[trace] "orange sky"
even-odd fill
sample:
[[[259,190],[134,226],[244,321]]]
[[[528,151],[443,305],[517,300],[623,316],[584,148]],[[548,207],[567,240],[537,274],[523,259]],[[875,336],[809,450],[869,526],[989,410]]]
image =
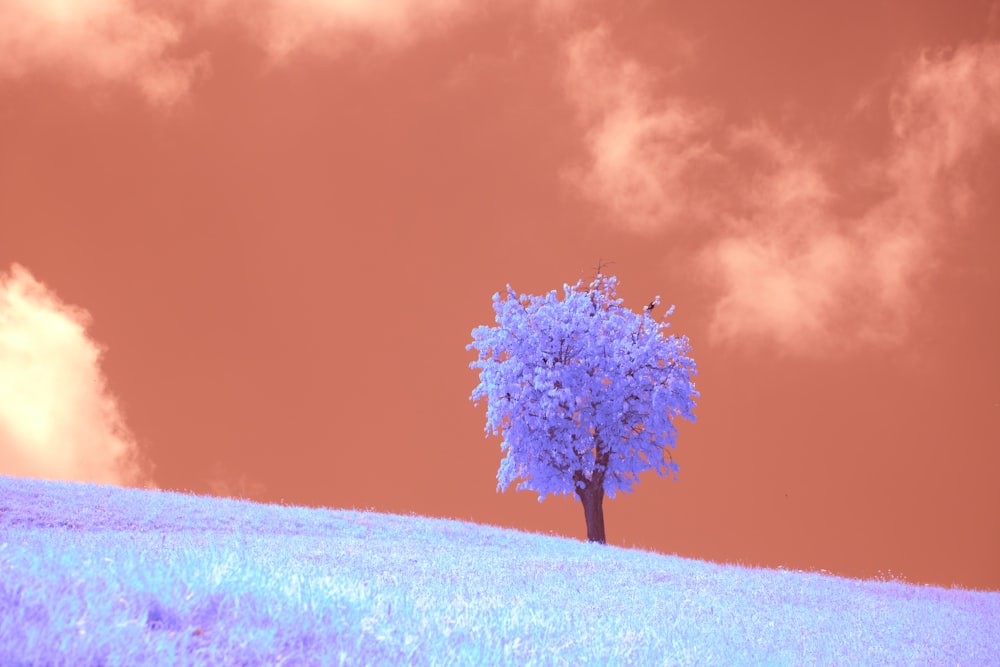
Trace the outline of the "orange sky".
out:
[[[484,408],[467,400],[477,381],[466,346],[476,325],[492,323],[491,295],[506,285],[537,294],[590,275],[598,260],[611,261],[627,305],[637,310],[656,294],[677,307],[672,332],[689,336],[700,373],[697,424],[681,423],[676,452],[680,482],[646,475],[635,493],[605,502],[608,542],[710,560],[870,577],[882,572],[916,582],[1000,590],[1000,229],[1000,2],[674,2],[346,0],[91,0],[75,3],[0,0],[0,473],[239,495],[265,501],[450,517],[584,538],[586,525],[578,502],[523,492],[495,493],[500,440],[483,438]]]

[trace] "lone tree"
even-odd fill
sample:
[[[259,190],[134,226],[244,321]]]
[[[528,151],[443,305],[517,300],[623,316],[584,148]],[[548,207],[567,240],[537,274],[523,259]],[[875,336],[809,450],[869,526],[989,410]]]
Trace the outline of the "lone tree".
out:
[[[492,297],[498,327],[479,326],[472,331],[473,342],[466,348],[478,350],[478,359],[469,366],[480,371],[480,383],[470,396],[477,406],[480,398],[488,399],[486,433],[504,437],[500,448],[506,453],[498,472],[498,491],[504,491],[513,481],[521,480],[516,488],[538,491],[540,503],[549,494],[576,494],[584,508],[588,540],[604,544],[603,494],[613,497],[616,491],[632,491],[640,472],[652,468],[661,476],[679,471],[667,447],[674,448],[677,432],[672,420],[679,415],[694,422],[696,366],[686,337],[663,336],[668,323],[655,321],[650,313],[659,300],[659,295],[639,315],[623,307],[616,297],[617,278],[599,273],[584,291],[581,282],[565,287],[562,301],[554,290],[545,296],[519,295],[508,285],[506,299],[497,293]]]

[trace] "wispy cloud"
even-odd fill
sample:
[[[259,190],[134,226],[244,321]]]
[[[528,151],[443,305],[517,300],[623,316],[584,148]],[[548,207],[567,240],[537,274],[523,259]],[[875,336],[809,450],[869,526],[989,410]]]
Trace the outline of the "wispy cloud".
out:
[[[181,24],[151,9],[141,8],[129,0],[4,0],[0,6],[0,80],[20,77],[39,72],[66,78],[76,86],[89,87],[123,83],[134,86],[154,105],[171,105],[186,94],[195,78],[205,67],[205,57],[181,58],[171,55],[171,50],[181,38]]]
[[[714,229],[699,258],[701,267],[721,289],[714,310],[711,334],[718,339],[751,342],[769,341],[788,351],[821,351],[828,342],[851,340],[853,333],[837,329],[847,322],[834,320],[845,314],[857,316],[856,289],[865,282],[871,265],[859,247],[859,239],[832,211],[838,197],[828,175],[825,150],[785,138],[762,122],[753,126],[726,130],[725,137],[732,169],[746,169],[741,185],[729,191],[731,199],[715,213],[720,225]]]
[[[529,12],[542,23],[573,13],[585,0],[508,0],[504,3],[493,3],[483,0],[200,0],[201,16],[215,22],[240,21],[249,26],[255,39],[274,58],[280,59],[292,53],[300,51],[338,55],[359,45],[374,45],[391,48],[405,47],[417,41],[434,37],[475,16],[490,12],[513,10]]]
[[[100,367],[102,349],[86,333],[90,316],[84,311],[65,304],[21,266],[15,264],[8,273],[0,273],[0,472],[6,475],[126,485],[153,486],[143,471],[136,442],[129,430],[117,402],[108,389]]]
[[[962,167],[1000,128],[1000,44],[965,45],[949,53],[921,54],[897,79],[888,105],[894,133],[882,157],[846,155],[815,138],[805,141],[781,132],[762,120],[743,126],[723,125],[724,110],[695,99],[653,93],[650,70],[613,48],[606,29],[583,31],[567,42],[566,91],[583,125],[588,158],[570,173],[581,195],[601,206],[610,222],[631,231],[649,234],[691,224],[705,236],[697,266],[719,289],[710,330],[718,341],[776,344],[788,352],[813,353],[864,343],[896,341],[904,334],[919,283],[915,278],[933,267],[935,244],[969,216],[975,206],[975,192]],[[845,215],[842,204],[851,197],[841,179],[846,161],[856,173],[877,179],[878,194],[859,211]]]
[[[453,0],[390,0],[379,2],[364,0],[209,0],[207,16],[214,22],[240,21],[249,29],[253,38],[274,59],[280,60],[295,52],[304,51],[337,55],[364,43],[393,48],[402,47],[421,37],[434,34],[451,26],[453,22],[478,4]]]
[[[615,223],[637,232],[648,232],[684,222],[699,204],[692,194],[692,180],[698,168],[717,158],[706,134],[712,128],[713,114],[705,107],[681,98],[653,98],[651,73],[637,62],[624,57],[611,46],[609,30],[602,26],[576,33],[567,43],[564,79],[565,89],[584,127],[588,162],[567,171],[567,177],[587,197],[604,208]]]
[[[2,0],[0,8],[0,82],[42,73],[64,79],[81,88],[100,88],[109,85],[134,86],[153,106],[169,107],[187,98],[196,82],[211,74],[211,50],[180,56],[202,30],[223,26],[240,28],[248,40],[266,54],[271,65],[280,65],[299,53],[339,56],[367,47],[396,50],[443,33],[464,20],[490,8],[485,0],[154,0]],[[508,5],[517,11],[531,11],[540,22],[569,13],[579,0],[513,0]]]

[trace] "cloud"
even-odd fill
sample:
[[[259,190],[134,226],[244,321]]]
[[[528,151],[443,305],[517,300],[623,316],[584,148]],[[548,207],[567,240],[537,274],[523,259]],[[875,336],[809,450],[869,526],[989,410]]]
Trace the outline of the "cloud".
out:
[[[959,47],[951,54],[922,54],[905,75],[890,99],[894,142],[888,166],[890,177],[898,187],[901,198],[914,203],[912,215],[944,195],[945,199],[937,202],[964,214],[969,193],[962,191],[963,183],[954,173],[964,160],[978,151],[984,141],[1000,128],[1000,42]]]
[[[839,214],[835,205],[840,197],[832,171],[815,158],[825,152],[813,146],[792,148],[772,133],[765,151],[774,156],[773,167],[752,180],[753,214],[709,246],[704,259],[724,288],[715,310],[712,331],[717,337],[730,340],[743,336],[773,340],[788,350],[817,352],[855,343],[892,343],[904,335],[923,278],[934,271],[937,247],[966,222],[974,211],[975,191],[963,168],[1000,129],[1000,44],[981,44],[961,47],[951,53],[921,54],[896,82],[889,101],[892,135],[887,153],[873,165],[854,164],[859,172],[879,174],[881,197],[856,217]]]
[[[490,6],[485,1],[451,0],[123,0],[0,0],[0,82],[41,73],[62,77],[77,87],[88,88],[122,85],[134,87],[154,106],[169,107],[187,98],[197,80],[209,76],[212,52],[207,50],[192,56],[178,55],[204,30],[235,26],[276,65],[285,63],[292,55],[306,53],[339,56],[368,45],[393,51],[441,33]],[[580,0],[512,0],[508,5],[516,10],[531,10],[539,22],[550,22],[570,12]]]
[[[508,0],[503,3],[492,3],[486,0],[202,0],[203,14],[210,22],[241,21],[250,28],[255,41],[262,46],[271,57],[280,60],[292,53],[304,51],[338,55],[358,44],[367,44],[392,49],[404,47],[420,40],[434,37],[473,17],[496,11],[528,11],[541,24],[556,23],[572,13],[587,0]]]
[[[129,0],[3,0],[0,4],[0,23],[4,28],[0,33],[0,80],[22,77],[37,72],[61,75],[78,87],[91,87],[121,82],[134,86],[154,105],[171,105],[186,95],[194,80],[206,65],[205,57],[181,58],[171,56],[170,51],[181,39],[181,25],[150,9],[141,9]]]
[[[569,171],[571,183],[621,228],[650,236],[669,230],[695,229],[704,239],[696,267],[719,290],[709,330],[715,341],[776,344],[786,351],[812,354],[860,344],[890,344],[904,335],[922,277],[934,268],[936,245],[974,212],[975,190],[963,167],[1000,128],[1000,44],[985,43],[917,57],[898,79],[888,102],[893,133],[886,153],[876,157],[845,154],[819,139],[799,140],[760,120],[748,125],[724,125],[724,110],[680,95],[656,95],[648,69],[614,49],[606,29],[581,31],[567,42],[566,92],[583,126],[587,159]],[[858,210],[848,185],[866,179],[875,196]]]
[[[102,350],[85,332],[90,318],[86,312],[64,304],[24,268],[15,264],[8,273],[0,273],[0,473],[15,476],[124,485],[153,486],[143,471],[136,442],[126,425],[116,400],[109,392],[100,369]]]
[[[676,97],[655,99],[652,93],[653,81],[649,72],[638,63],[623,57],[612,47],[608,30],[599,26],[576,34],[567,41],[564,80],[566,92],[584,128],[588,159],[584,165],[568,170],[566,176],[586,197],[603,207],[615,223],[637,232],[648,232],[683,223],[685,217],[693,214],[698,205],[691,197],[693,178],[699,166],[710,163],[717,157],[706,135],[713,122],[713,115],[707,108]]]
[[[261,46],[272,59],[281,60],[296,52],[307,51],[338,55],[352,47],[364,42],[390,48],[398,48],[408,45],[418,38],[434,34],[448,27],[475,4],[460,0],[388,0],[377,2],[366,0],[208,0],[205,4],[207,10],[205,16],[212,22],[240,21],[248,28],[253,40]]]
[[[720,283],[721,293],[715,307],[711,334],[725,340],[740,337],[762,338],[776,342],[785,349],[814,344],[830,332],[829,313],[838,312],[862,264],[857,261],[851,238],[839,230],[829,211],[835,195],[824,173],[821,154],[810,147],[789,142],[763,123],[730,131],[726,140],[732,156],[738,154],[753,165],[741,189],[733,191],[733,198],[716,215],[725,225],[716,229],[701,255],[702,267]]]

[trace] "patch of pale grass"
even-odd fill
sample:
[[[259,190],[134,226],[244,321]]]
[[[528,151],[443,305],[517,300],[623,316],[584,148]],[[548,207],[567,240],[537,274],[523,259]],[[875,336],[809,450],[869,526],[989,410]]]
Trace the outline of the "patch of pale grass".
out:
[[[139,665],[495,665],[986,664],[1000,662],[1000,593],[965,591],[716,564],[448,520],[280,506],[179,494],[0,477],[0,665]]]

